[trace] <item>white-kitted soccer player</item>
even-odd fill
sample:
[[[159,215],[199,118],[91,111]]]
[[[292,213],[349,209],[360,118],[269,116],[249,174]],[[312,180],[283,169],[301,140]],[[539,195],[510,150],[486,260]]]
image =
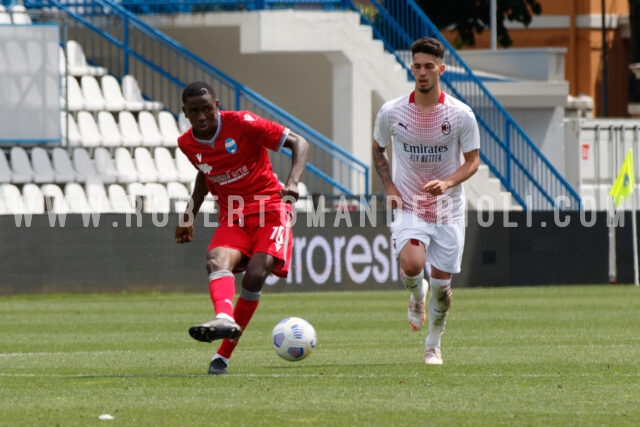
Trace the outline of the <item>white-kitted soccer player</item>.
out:
[[[425,343],[425,364],[442,364],[440,345],[452,299],[451,282],[452,274],[460,272],[465,236],[465,198],[462,183],[478,170],[480,140],[477,122],[470,107],[442,91],[440,87],[440,76],[445,72],[444,47],[437,39],[425,37],[417,40],[411,45],[412,61],[411,68],[415,81],[415,91],[383,104],[377,115],[374,128],[373,159],[376,170],[381,179],[393,213],[391,232],[395,253],[399,263],[402,283],[411,291],[408,313],[409,324],[415,331],[422,328],[426,319],[425,301],[430,286],[429,309],[429,328]],[[386,151],[387,145],[393,149],[393,174]],[[430,265],[429,282],[425,277],[425,268]]]

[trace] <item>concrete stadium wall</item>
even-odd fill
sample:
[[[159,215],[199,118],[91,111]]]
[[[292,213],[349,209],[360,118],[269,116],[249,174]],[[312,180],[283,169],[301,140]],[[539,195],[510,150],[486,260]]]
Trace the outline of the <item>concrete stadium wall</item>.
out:
[[[67,215],[64,226],[46,215],[33,215],[28,228],[22,218],[6,215],[0,217],[0,295],[66,292],[76,293],[164,291],[206,292],[205,252],[215,225],[215,217],[200,215],[197,219],[195,239],[191,244],[177,245],[172,237],[178,216],[142,214],[137,217],[123,214],[102,214],[96,227],[87,215]],[[454,279],[454,287],[483,286],[503,286],[608,283],[608,231],[605,213],[590,214],[545,212],[529,214],[525,212],[493,213],[469,212],[465,253],[462,270]],[[269,279],[264,292],[340,290],[400,289],[397,266],[391,250],[385,212],[368,214],[356,211],[348,213],[327,213],[322,216],[299,214],[294,225],[295,240],[291,272],[288,279]],[[618,283],[633,283],[633,262],[631,236],[631,218],[628,212],[616,229]],[[17,218],[23,221],[17,227]]]

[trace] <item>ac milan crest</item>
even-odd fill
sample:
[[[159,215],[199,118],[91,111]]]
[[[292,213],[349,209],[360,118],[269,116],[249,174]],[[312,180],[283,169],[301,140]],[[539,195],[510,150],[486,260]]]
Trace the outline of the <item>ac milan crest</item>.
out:
[[[447,120],[445,120],[442,124],[441,128],[442,132],[444,135],[448,135],[450,133],[451,129],[451,125],[449,121]]]

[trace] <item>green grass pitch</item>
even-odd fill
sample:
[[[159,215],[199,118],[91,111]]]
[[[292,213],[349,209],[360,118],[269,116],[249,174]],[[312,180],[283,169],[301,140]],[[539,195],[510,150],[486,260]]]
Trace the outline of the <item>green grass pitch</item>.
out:
[[[240,343],[229,366],[230,376],[214,377],[207,375],[208,362],[219,345],[194,342],[186,331],[191,324],[210,320],[213,311],[207,294],[40,295],[0,298],[0,426],[391,426],[634,426],[640,424],[640,289],[632,286],[602,286],[454,289],[454,303],[443,340],[444,366],[426,366],[421,362],[426,331],[412,332],[406,321],[407,291],[333,292],[276,294],[264,293],[260,307]],[[278,320],[291,314],[312,322],[319,336],[316,350],[306,360],[292,363],[277,358],[270,344],[271,330]],[[98,420],[101,414],[112,414],[112,421]]]

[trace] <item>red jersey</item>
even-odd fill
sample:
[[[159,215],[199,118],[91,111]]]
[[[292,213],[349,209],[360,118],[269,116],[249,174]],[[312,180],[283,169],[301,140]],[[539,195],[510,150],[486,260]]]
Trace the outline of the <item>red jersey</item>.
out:
[[[190,128],[178,138],[178,146],[194,166],[205,175],[208,191],[216,197],[216,201],[220,209],[220,220],[224,220],[228,215],[229,209],[233,210],[234,217],[238,211],[245,215],[282,209],[282,200],[279,193],[282,187],[273,171],[267,150],[279,151],[289,133],[288,128],[260,117],[249,111],[219,111],[217,132],[210,141],[196,140]]]

